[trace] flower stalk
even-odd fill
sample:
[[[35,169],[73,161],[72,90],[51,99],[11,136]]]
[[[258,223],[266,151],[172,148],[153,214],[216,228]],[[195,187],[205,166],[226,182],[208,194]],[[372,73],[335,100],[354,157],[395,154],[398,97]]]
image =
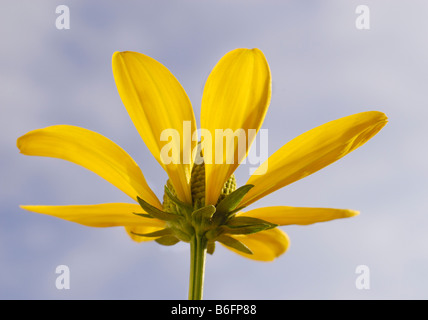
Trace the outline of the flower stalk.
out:
[[[207,241],[205,236],[195,233],[190,242],[190,268],[189,289],[189,293],[188,300],[202,300],[203,296],[203,291],[205,268],[205,264],[207,248]]]

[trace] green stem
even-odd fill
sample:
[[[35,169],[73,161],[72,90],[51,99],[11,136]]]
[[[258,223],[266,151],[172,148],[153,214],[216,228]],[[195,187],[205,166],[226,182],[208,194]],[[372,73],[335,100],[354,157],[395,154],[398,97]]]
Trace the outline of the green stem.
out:
[[[192,238],[190,242],[191,254],[190,268],[189,291],[189,300],[202,300],[203,292],[204,275],[207,244],[206,237],[195,234]]]

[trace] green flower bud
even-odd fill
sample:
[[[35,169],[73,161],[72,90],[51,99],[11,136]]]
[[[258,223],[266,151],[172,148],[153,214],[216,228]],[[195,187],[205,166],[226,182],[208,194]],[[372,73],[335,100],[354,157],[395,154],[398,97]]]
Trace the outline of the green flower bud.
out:
[[[205,206],[205,164],[203,163],[201,164],[194,164],[191,175],[191,179],[190,184],[191,184],[192,204],[194,209],[196,210]],[[225,183],[221,191],[220,195],[218,199],[217,204],[223,200],[226,196],[235,191],[237,186],[235,177],[233,173]],[[165,193],[163,199],[163,207],[164,211],[174,213],[178,213],[178,209],[175,203],[171,200],[169,196]],[[168,178],[166,185],[173,195],[176,196],[176,193],[173,186]]]

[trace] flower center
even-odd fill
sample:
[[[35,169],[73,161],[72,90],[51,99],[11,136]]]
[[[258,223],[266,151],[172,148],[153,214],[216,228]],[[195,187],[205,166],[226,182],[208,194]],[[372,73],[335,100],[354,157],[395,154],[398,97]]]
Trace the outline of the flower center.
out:
[[[201,208],[205,206],[205,167],[204,163],[200,164],[194,164],[191,175],[191,183],[192,205],[195,210]],[[235,191],[237,186],[236,181],[234,174],[232,174],[223,186],[219,197],[216,205],[224,199],[228,195]],[[177,208],[175,203],[171,200],[169,196],[165,193],[163,197],[163,207],[164,211],[173,213],[177,213]],[[176,196],[176,192],[169,179],[168,178],[166,185],[174,196]]]
[[[136,214],[148,218],[156,218],[166,222],[165,228],[151,233],[143,234],[134,234],[145,237],[154,237],[156,242],[163,245],[172,245],[180,241],[189,242],[196,238],[203,240],[207,247],[207,252],[211,254],[214,252],[215,242],[218,241],[230,247],[248,254],[252,254],[251,250],[233,236],[254,233],[276,227],[276,225],[260,219],[235,214],[243,208],[238,206],[245,195],[253,186],[245,185],[237,189],[235,176],[232,174],[223,186],[221,193],[215,206],[211,205],[205,205],[205,165],[203,163],[193,165],[191,176],[191,185],[192,203],[185,203],[178,199],[171,182],[167,179],[163,201],[163,210],[153,207],[142,199],[137,197],[139,204],[145,212]]]

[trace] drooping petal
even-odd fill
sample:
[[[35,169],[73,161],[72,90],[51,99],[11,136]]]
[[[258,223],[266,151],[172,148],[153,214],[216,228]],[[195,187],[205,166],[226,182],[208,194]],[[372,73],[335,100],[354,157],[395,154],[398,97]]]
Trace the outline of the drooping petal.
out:
[[[143,54],[134,52],[115,52],[112,60],[114,77],[119,94],[136,128],[150,151],[167,173],[179,198],[191,204],[190,178],[193,163],[192,152],[196,145],[197,141],[192,139],[192,135],[196,130],[196,123],[192,107],[188,97],[181,85],[167,68],[155,60]]]
[[[232,237],[241,242],[249,248],[254,254],[247,254],[230,247],[226,246],[225,247],[247,258],[259,261],[272,261],[276,258],[283,254],[288,249],[289,245],[289,238],[287,234],[281,230],[277,228],[271,229],[252,234],[246,235],[229,235]]]
[[[369,111],[352,115],[329,122],[313,129],[297,137],[286,144],[275,153],[255,171],[246,184],[255,185],[242,200],[241,205],[246,206],[278,189],[283,187],[307,176],[321,169],[338,160],[352,151],[361,146],[371,138],[383,128],[387,122],[387,118],[385,114],[375,111]]]
[[[148,185],[140,169],[133,159],[121,148],[116,144],[102,135],[86,129],[74,126],[66,125],[58,125],[32,131],[17,139],[17,145],[22,154],[34,156],[41,156],[57,158],[69,161],[84,167],[100,176],[121,190],[136,201],[137,196],[157,207],[161,208],[160,202]]]
[[[336,219],[347,218],[356,216],[360,213],[354,210],[344,209],[320,208],[301,207],[279,206],[275,206],[271,207],[266,207],[254,209],[249,211],[237,214],[237,216],[246,216],[260,219],[283,226],[286,225],[307,225],[320,222],[330,221]]]
[[[214,68],[208,78],[204,89],[201,108],[201,132],[206,174],[206,204],[216,204],[218,198],[223,185],[246,156],[258,130],[260,129],[270,102],[271,92],[271,76],[268,64],[262,52],[257,49],[236,49],[225,55]],[[211,141],[205,139],[203,130],[207,130]]]
[[[135,213],[141,213],[142,211],[141,207],[137,204],[119,203],[105,203],[107,204],[84,205],[73,205],[51,206],[27,205],[20,207],[26,210],[38,213],[52,216],[80,224],[91,227],[109,227],[126,226],[135,227],[139,226],[159,229],[165,225],[165,222],[157,219],[141,217],[134,214]]]

